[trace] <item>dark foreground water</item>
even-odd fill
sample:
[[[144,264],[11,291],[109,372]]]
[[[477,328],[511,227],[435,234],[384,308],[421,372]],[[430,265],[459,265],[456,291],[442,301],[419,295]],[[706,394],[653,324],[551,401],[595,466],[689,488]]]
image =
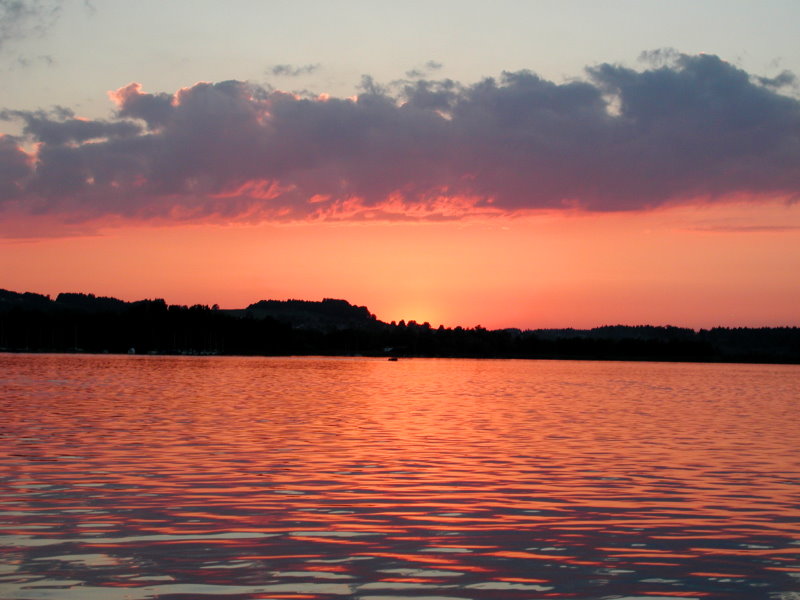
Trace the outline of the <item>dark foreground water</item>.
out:
[[[0,355],[0,598],[92,600],[305,598],[425,599],[800,599],[800,366],[515,361],[331,359],[325,358],[207,358],[11,355]]]

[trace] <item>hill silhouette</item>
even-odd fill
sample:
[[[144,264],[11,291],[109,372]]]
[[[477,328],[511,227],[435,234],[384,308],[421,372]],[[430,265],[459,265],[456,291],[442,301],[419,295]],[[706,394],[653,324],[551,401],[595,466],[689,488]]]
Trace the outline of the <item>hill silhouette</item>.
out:
[[[481,327],[432,328],[428,323],[379,321],[366,307],[353,305],[345,300],[327,298],[321,301],[293,300],[260,300],[243,309],[223,310],[205,305],[169,305],[162,299],[146,299],[132,302],[82,293],[60,293],[55,299],[31,292],[21,293],[0,289],[0,351],[25,352],[100,352],[123,353],[245,355],[344,355],[446,357],[735,362],[800,363],[800,327],[691,329],[668,326],[607,326],[590,329],[488,330]]]
[[[327,298],[319,302],[292,299],[287,301],[263,300],[250,305],[246,309],[246,314],[261,319],[269,317],[301,328],[329,330],[370,325],[377,320],[375,315],[371,314],[365,306],[355,306],[344,300]]]

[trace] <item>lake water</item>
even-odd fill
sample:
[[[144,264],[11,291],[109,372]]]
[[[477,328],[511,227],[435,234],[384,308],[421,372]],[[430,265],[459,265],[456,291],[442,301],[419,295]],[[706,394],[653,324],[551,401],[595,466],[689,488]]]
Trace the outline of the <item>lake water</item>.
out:
[[[90,600],[303,598],[424,599],[800,599],[800,366],[534,361],[335,358],[227,358],[0,354],[0,598]]]

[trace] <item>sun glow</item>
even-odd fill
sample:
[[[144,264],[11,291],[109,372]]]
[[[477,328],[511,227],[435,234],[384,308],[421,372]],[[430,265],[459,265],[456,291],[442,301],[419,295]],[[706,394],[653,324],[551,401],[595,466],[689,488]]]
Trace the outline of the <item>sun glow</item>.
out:
[[[746,206],[676,208],[649,213],[570,214],[439,222],[375,223],[299,222],[280,224],[117,227],[94,233],[78,231],[71,237],[0,241],[0,269],[3,289],[51,294],[79,291],[123,299],[162,298],[173,304],[218,304],[224,308],[241,308],[263,299],[305,299],[340,298],[367,308],[381,320],[492,328],[589,327],[611,324],[668,324],[693,327],[797,325],[800,321],[800,286],[793,275],[800,271],[800,253],[786,251],[799,245],[800,215],[798,207],[779,204],[762,208],[756,220]]]
[[[437,327],[447,321],[446,316],[439,310],[430,305],[421,302],[416,304],[412,302],[407,304],[399,304],[397,309],[390,308],[384,320],[400,322],[402,320],[407,323],[414,322],[420,325],[427,323],[432,327]]]

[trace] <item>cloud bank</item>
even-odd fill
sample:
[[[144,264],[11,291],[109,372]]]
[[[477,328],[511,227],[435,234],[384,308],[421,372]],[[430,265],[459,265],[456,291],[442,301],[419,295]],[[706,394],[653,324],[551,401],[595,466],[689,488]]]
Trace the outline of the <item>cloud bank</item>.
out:
[[[0,209],[18,214],[61,216],[74,223],[107,217],[189,220],[340,219],[453,219],[477,213],[511,214],[530,210],[571,208],[592,211],[642,210],[676,202],[795,199],[800,191],[800,102],[793,94],[791,73],[770,79],[753,76],[715,56],[658,52],[648,55],[649,64],[642,71],[608,63],[588,68],[584,79],[555,84],[527,71],[510,72],[469,85],[446,79],[415,79],[382,87],[366,76],[357,98],[304,97],[240,81],[201,83],[170,93],[147,93],[135,82],[110,94],[117,111],[109,120],[85,120],[62,108],[45,111],[3,110],[0,119],[23,121],[22,137],[0,136]]]

